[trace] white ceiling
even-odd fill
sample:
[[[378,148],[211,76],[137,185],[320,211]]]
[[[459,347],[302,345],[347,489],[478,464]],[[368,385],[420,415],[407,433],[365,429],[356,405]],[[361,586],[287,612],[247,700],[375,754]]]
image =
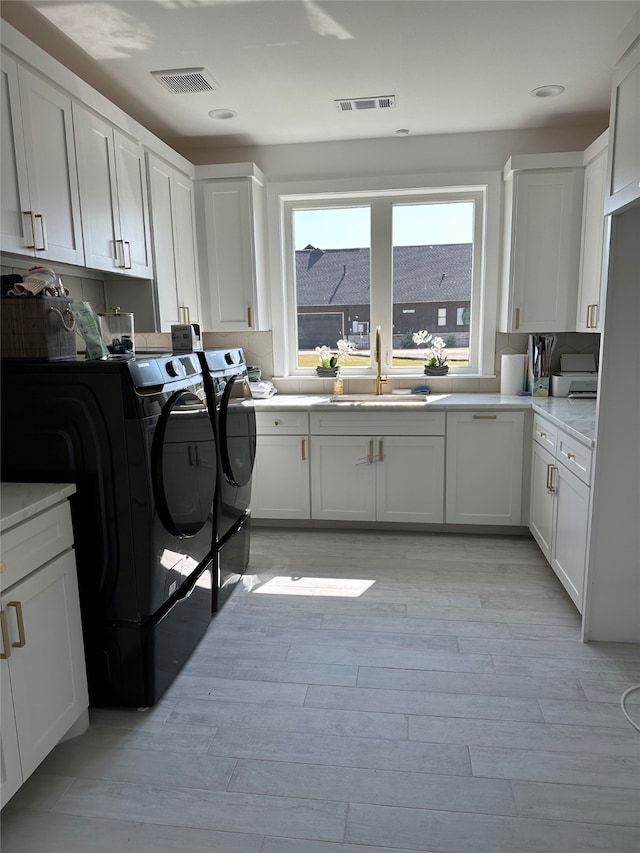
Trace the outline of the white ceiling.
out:
[[[219,147],[389,137],[402,127],[416,135],[589,124],[607,120],[612,63],[617,38],[640,4],[615,0],[502,0],[496,3],[477,0],[149,0],[3,0],[0,11],[3,17],[171,145],[183,151],[191,145]],[[175,95],[163,90],[150,71],[204,66],[221,86],[214,92]],[[395,94],[396,108],[339,113],[333,99],[366,97]],[[532,88],[559,83],[567,89],[561,97],[542,99],[529,95]],[[237,112],[236,119],[214,122],[207,113],[222,108]]]

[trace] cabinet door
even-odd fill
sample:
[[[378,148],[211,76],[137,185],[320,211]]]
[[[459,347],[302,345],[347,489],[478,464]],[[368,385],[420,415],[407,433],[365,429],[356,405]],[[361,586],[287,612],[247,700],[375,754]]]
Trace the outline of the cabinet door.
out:
[[[35,220],[35,255],[40,258],[80,265],[84,265],[84,256],[71,102],[69,98],[24,68],[18,67],[18,73],[26,158],[30,197],[30,210]]]
[[[152,224],[152,235],[159,328],[160,332],[169,332],[171,325],[183,322],[179,310],[179,301],[177,279],[177,268],[174,241],[173,168],[153,155],[148,153],[149,190]]]
[[[360,436],[313,436],[311,450],[311,490],[312,518],[317,519],[352,521],[375,521],[375,463],[376,439]]]
[[[20,102],[17,65],[14,61],[3,54],[0,58],[1,62],[1,110],[0,123],[1,195],[0,201],[1,209],[1,247],[3,251],[25,254],[34,254],[33,246],[34,242],[30,217],[23,212],[31,209],[28,184],[26,159]]]
[[[378,462],[375,466],[376,474],[377,520],[394,522],[442,523],[444,514],[444,438],[415,436],[387,436],[376,440]]]
[[[447,427],[446,522],[465,524],[521,525],[524,414],[520,412],[489,413],[484,412],[447,414]]]
[[[112,125],[74,103],[73,110],[78,170],[86,260],[86,265],[91,268],[109,271],[122,271],[124,266],[124,256],[120,239],[120,227],[118,212],[115,155]]]
[[[524,172],[515,176],[514,216],[512,225],[509,287],[512,291],[512,316],[509,331],[542,333],[543,332],[574,331],[576,315],[582,192],[582,169],[560,169],[549,172]]]
[[[231,180],[205,183],[202,189],[204,196],[204,220],[206,235],[206,243],[202,248],[206,258],[206,267],[210,292],[212,329],[218,331],[248,330],[254,327],[254,311],[255,263],[253,215],[250,184],[248,180]]]
[[[588,529],[589,523],[589,504],[590,490],[583,482],[560,464],[555,472],[556,504],[556,520],[554,534],[551,565],[580,612],[582,612]]]
[[[640,197],[640,40],[614,71],[612,90],[610,126],[611,130],[611,149],[608,174],[608,196],[606,204],[606,213],[613,213],[627,207]]]
[[[74,551],[69,550],[16,585],[3,597],[2,608],[7,614],[9,634],[12,644],[25,642],[23,646],[13,646],[9,664],[23,779],[28,777],[88,706],[88,699]]]
[[[0,664],[0,707],[1,719],[0,746],[0,808],[2,808],[21,786],[23,781],[17,735],[16,724],[9,670],[9,660],[1,659]],[[4,647],[2,652],[6,654]]]
[[[556,464],[554,457],[534,440],[532,453],[531,491],[529,528],[547,560],[551,563],[551,557],[555,501],[553,481],[555,474],[554,468]]]
[[[252,479],[251,513],[253,518],[294,519],[310,519],[309,440],[307,436],[295,435],[261,436],[257,438],[256,456]]]
[[[606,186],[606,161],[607,149],[605,148],[585,168],[584,181],[581,246],[576,330],[586,332],[601,331],[607,271],[606,266],[605,236],[608,229],[608,222],[604,213]]]
[[[197,263],[194,194],[193,181],[181,174],[175,171],[173,185],[174,214],[173,218],[174,232],[174,246],[176,261],[176,269],[180,315],[184,318],[179,322],[194,323],[201,323],[200,296]]]
[[[149,210],[143,148],[114,128],[115,159],[121,238],[123,242],[124,258],[124,269],[129,275],[152,279],[153,271],[150,237]]]

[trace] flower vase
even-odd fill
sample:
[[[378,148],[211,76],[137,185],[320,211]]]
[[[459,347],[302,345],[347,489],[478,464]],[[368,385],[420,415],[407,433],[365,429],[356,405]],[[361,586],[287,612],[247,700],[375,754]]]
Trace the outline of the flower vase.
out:
[[[444,376],[448,374],[449,368],[449,364],[438,366],[432,366],[424,365],[424,374],[428,376]]]
[[[338,374],[339,368],[338,366],[332,367],[325,367],[317,366],[316,371],[317,375],[324,378],[335,378]]]

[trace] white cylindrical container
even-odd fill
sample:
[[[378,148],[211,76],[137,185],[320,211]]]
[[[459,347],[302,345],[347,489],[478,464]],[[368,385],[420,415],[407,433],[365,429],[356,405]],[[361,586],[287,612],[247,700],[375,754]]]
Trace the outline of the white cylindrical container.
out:
[[[515,395],[524,390],[525,378],[525,369],[527,361],[527,354],[506,354],[501,356],[501,370],[500,395]]]

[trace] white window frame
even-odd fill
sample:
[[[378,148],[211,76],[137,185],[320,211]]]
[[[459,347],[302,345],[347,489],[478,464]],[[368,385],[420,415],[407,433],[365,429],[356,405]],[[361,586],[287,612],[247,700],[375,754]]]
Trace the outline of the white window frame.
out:
[[[391,244],[382,247],[376,237],[380,230],[391,232],[391,204],[442,200],[449,201],[473,199],[477,203],[474,230],[474,247],[482,246],[481,256],[474,265],[472,296],[475,336],[470,345],[470,365],[450,371],[450,376],[494,376],[496,319],[497,315],[502,174],[498,170],[487,172],[396,177],[313,180],[270,183],[267,188],[269,233],[269,256],[271,281],[281,283],[271,288],[273,335],[274,376],[278,378],[315,376],[314,369],[297,367],[297,327],[291,210],[298,208],[337,206],[349,207],[375,199],[387,202],[376,215],[372,212],[372,255],[380,252],[383,269],[385,264],[388,271],[385,281],[378,281],[372,276],[372,297],[371,329],[381,324],[383,331],[383,368],[385,373],[399,377],[417,375],[414,368],[392,367],[390,342],[393,314],[391,283]],[[375,367],[372,363],[368,368],[344,368],[346,375],[375,375]],[[373,299],[381,286],[385,292],[382,301]]]

